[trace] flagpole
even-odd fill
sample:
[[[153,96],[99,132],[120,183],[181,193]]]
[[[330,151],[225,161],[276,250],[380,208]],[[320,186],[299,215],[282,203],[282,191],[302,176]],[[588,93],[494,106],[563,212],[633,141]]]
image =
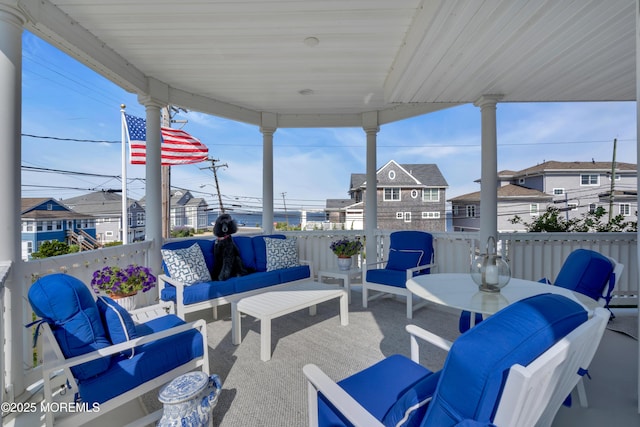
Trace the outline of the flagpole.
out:
[[[122,186],[122,244],[128,244],[128,214],[127,207],[128,209],[127,186],[126,148],[127,130],[125,115],[126,104],[121,104],[121,119],[122,123],[121,130],[122,152],[121,151],[122,162],[121,166]]]

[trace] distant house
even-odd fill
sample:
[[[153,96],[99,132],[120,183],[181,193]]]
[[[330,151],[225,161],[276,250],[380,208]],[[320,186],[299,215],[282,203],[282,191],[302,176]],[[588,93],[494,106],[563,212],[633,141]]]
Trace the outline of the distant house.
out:
[[[380,229],[400,230],[405,229],[416,229],[430,231],[446,231],[445,204],[447,183],[436,164],[398,164],[393,159],[376,171],[377,181],[377,224]],[[349,194],[351,199],[328,199],[325,209],[331,222],[343,222],[346,229],[363,229],[365,217],[366,195],[366,174],[353,173],[351,177]]]
[[[61,201],[70,208],[78,212],[94,216],[96,219],[96,229],[97,239],[101,244],[119,241],[123,241],[122,230],[122,197],[120,193],[105,191],[99,191],[63,200]],[[128,241],[131,242],[144,240],[146,220],[145,210],[140,203],[132,199],[128,199],[127,204],[128,228]]]
[[[637,205],[636,164],[617,163],[612,181],[611,176],[611,162],[569,162],[548,161],[519,171],[504,170],[498,173],[498,231],[524,231],[524,226],[520,224],[511,224],[509,220],[518,215],[525,222],[529,223],[551,206],[555,207],[566,213],[566,218],[578,218],[602,206],[608,213],[612,205],[614,215],[623,214],[630,221],[637,221]],[[452,222],[454,231],[477,231],[480,227],[480,191],[450,198],[452,209]]]
[[[92,247],[96,237],[95,218],[90,215],[75,212],[63,204],[51,198],[21,198],[21,216],[22,230],[21,234],[22,260],[29,260],[31,253],[38,251],[41,243],[47,241],[58,241],[73,244],[81,243]],[[79,242],[77,237],[82,235]]]
[[[188,227],[198,231],[206,229],[211,224],[208,224],[208,205],[204,198],[194,197],[188,190],[175,190],[171,192],[170,205],[171,228],[182,227]]]

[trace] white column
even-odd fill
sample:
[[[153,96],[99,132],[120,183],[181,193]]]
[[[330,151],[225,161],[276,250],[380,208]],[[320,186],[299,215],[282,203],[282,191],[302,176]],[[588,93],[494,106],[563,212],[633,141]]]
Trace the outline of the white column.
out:
[[[636,2],[636,105],[636,115],[637,113],[636,121],[637,135],[640,136],[640,105],[638,105],[638,100],[640,100],[640,0]],[[637,188],[640,188],[640,143],[637,136],[636,144],[637,146],[637,159],[636,163],[637,167]],[[638,413],[640,413],[640,357],[638,357],[638,403]],[[638,248],[637,253],[637,264],[640,265],[640,241],[640,233],[637,237],[637,244]],[[638,304],[638,327],[640,331],[640,304]],[[637,278],[636,288],[640,290],[640,278]],[[640,340],[637,347],[640,354]]]
[[[277,115],[270,113],[262,113],[262,123],[260,130],[263,135],[263,171],[262,212],[262,231],[265,235],[273,233],[274,211],[274,193],[273,176],[274,172],[273,161],[273,136],[277,128]]]
[[[145,198],[146,202],[145,211],[146,218],[145,227],[145,239],[154,241],[153,250],[149,257],[150,264],[149,266],[155,273],[160,273],[161,269],[161,259],[160,248],[163,242],[162,233],[162,208],[161,185],[161,154],[160,109],[166,104],[145,96],[139,96],[139,102],[146,106],[146,164],[145,169],[146,187]]]
[[[480,247],[484,248],[489,236],[493,236],[497,241],[497,187],[498,183],[497,174],[497,136],[496,113],[496,104],[503,97],[499,95],[483,95],[473,104],[481,109],[481,188],[480,211]]]
[[[365,204],[365,228],[367,263],[373,263],[377,261],[377,244],[375,234],[377,227],[377,178],[376,174],[377,168],[377,135],[379,129],[377,112],[369,112],[363,114],[363,128],[366,134],[366,179]]]
[[[2,367],[6,370],[0,374],[6,375],[0,384],[10,390],[9,399],[24,392],[23,369],[23,362],[28,344],[23,342],[24,331],[23,322],[23,294],[24,284],[21,278],[21,219],[20,215],[21,197],[21,120],[22,100],[21,96],[22,48],[21,40],[25,18],[18,10],[6,5],[0,5],[0,95],[0,166],[0,237],[0,260],[13,262],[4,292],[4,313],[2,314],[5,342],[0,350],[4,358]]]

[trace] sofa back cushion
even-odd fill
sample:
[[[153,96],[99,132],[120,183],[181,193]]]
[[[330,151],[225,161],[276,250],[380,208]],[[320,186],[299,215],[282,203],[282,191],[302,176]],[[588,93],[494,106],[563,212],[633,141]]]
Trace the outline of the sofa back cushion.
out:
[[[213,251],[215,240],[209,239],[187,239],[183,240],[173,241],[164,244],[161,249],[172,250],[189,248],[191,246],[195,243],[199,245],[206,264],[209,271],[212,271],[214,262]],[[164,261],[164,259],[162,265],[164,273],[171,277]]]
[[[273,234],[271,235],[265,235],[253,236],[252,241],[255,255],[256,265],[256,271],[261,272],[267,271],[267,259],[266,244],[264,238],[285,239],[287,236],[280,234]]]
[[[580,304],[560,295],[554,294],[542,294],[519,301],[505,308],[460,336],[454,343],[445,362],[436,392],[421,426],[444,425],[454,425],[461,420],[473,420],[483,423],[492,422],[496,412],[503,386],[512,365],[518,364],[526,366],[574,329],[587,320],[587,313]]]
[[[96,303],[89,289],[77,278],[61,273],[56,273],[39,278],[29,289],[28,298],[34,312],[49,324],[63,355],[68,358],[80,355],[104,348],[111,345],[106,335]],[[88,362],[71,368],[73,374],[79,381],[99,374],[107,370],[112,358],[108,356],[103,358]]]
[[[248,236],[237,236],[232,236],[233,241],[240,252],[240,256],[244,267],[249,270],[254,271],[256,270],[256,262],[254,248],[253,244],[252,237]]]

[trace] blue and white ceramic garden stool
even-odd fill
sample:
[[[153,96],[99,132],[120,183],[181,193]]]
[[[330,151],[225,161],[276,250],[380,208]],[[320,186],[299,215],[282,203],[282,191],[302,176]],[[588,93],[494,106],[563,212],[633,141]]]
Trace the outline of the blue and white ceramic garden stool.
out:
[[[217,374],[209,376],[201,371],[197,371],[184,374],[176,378],[162,388],[159,394],[159,401],[164,403],[163,414],[158,424],[159,427],[204,427],[210,425],[212,411],[216,404],[221,390],[221,383]]]

